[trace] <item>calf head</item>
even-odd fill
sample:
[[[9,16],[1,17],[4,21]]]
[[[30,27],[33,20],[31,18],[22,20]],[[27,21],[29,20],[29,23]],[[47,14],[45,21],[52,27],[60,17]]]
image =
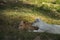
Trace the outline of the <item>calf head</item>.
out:
[[[23,21],[21,21],[19,25],[19,28],[17,29],[24,30],[38,30],[38,27],[36,27],[32,26],[32,23]]]

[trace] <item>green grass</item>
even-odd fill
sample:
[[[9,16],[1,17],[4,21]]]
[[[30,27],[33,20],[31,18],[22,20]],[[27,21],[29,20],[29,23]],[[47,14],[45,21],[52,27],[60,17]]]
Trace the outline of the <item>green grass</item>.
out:
[[[21,0],[19,1],[29,2],[35,4],[40,4],[42,2],[49,2],[47,3],[52,2],[54,2],[54,0]]]
[[[23,3],[23,2],[22,5],[19,3],[18,4],[13,4],[6,7],[5,9],[2,10],[3,12],[1,13],[7,18],[6,20],[8,19],[9,22],[11,20],[11,21],[15,19],[17,20],[25,20],[30,22],[34,21],[35,18],[39,17],[40,19],[44,20],[46,22],[51,24],[60,24],[60,19],[59,18],[60,18],[60,13],[56,11],[60,9],[58,9],[60,7],[59,5],[55,6],[55,4],[50,4],[50,6],[48,6],[48,4],[42,4],[40,7],[38,7],[34,5],[31,5],[29,4],[28,5]],[[56,10],[55,12],[54,10]],[[55,7],[54,7],[55,6]],[[41,9],[42,8],[42,9]],[[56,13],[57,12],[57,13]]]
[[[36,36],[40,36],[42,40],[47,40],[51,39],[56,40],[60,40],[60,35],[53,34],[45,33],[36,33],[30,32],[32,33],[21,31],[23,32],[19,32],[16,27],[18,27],[19,24],[21,20],[25,21],[32,22],[36,19],[34,18],[38,18],[38,17],[42,20],[50,24],[60,24],[60,5],[58,4],[57,4],[50,3],[54,1],[50,0],[41,0],[43,1],[39,0],[24,0],[26,1],[23,0],[23,2],[22,4],[22,0],[20,1],[19,2],[14,4],[10,3],[11,4],[6,4],[5,6],[1,6],[0,9],[0,24],[1,22],[0,27],[0,36],[1,34],[0,38],[1,40],[4,39],[4,36],[10,36],[11,40],[14,40],[12,39],[16,40],[20,38],[22,39],[20,40],[33,40]],[[44,2],[44,4],[41,3]],[[16,37],[16,38],[13,37],[17,36]]]

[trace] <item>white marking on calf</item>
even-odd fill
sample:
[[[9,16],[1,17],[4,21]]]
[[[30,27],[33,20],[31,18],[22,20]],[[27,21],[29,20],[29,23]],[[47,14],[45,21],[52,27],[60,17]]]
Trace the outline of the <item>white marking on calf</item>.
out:
[[[58,25],[48,24],[44,22],[40,19],[36,19],[34,23],[33,22],[32,26],[39,27],[39,29],[37,30],[32,31],[34,32],[46,32],[56,34],[60,34],[60,25]]]

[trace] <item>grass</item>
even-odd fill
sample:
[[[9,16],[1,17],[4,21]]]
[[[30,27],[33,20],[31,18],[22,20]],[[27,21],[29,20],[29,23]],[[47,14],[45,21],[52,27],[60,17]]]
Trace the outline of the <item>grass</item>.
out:
[[[20,0],[18,3],[12,4],[11,2],[10,4],[7,4],[5,6],[2,6],[0,7],[0,34],[1,35],[0,38],[2,40],[3,39],[4,40],[4,36],[8,37],[6,40],[9,40],[9,38],[12,40],[22,39],[21,40],[33,40],[36,36],[40,36],[42,40],[49,40],[49,39],[52,39],[52,40],[60,40],[59,36],[60,37],[60,35],[56,35],[56,34],[49,34],[49,33],[33,33],[33,32],[30,33],[30,32],[25,32],[25,31],[22,31],[20,32],[17,29],[16,27],[18,27],[19,24],[22,19],[23,21],[33,22],[35,20],[35,18],[38,18],[38,17],[44,21],[50,24],[59,24],[60,25],[60,7],[59,4],[54,4],[50,2],[53,2],[52,0],[43,0],[41,1],[41,0],[23,0],[23,3],[22,0]],[[44,4],[42,4],[44,2]],[[48,5],[48,4],[50,4]],[[49,6],[49,5],[51,5]],[[49,14],[49,13],[51,13]],[[56,16],[55,16],[56,15]],[[9,36],[9,37],[8,36]]]
[[[11,5],[10,6],[7,6],[7,8],[3,10],[3,14],[4,14],[4,16],[6,16],[6,18],[8,18],[8,19],[18,19],[18,20],[25,20],[30,22],[34,21],[35,18],[39,17],[40,19],[44,20],[46,22],[51,24],[60,24],[59,22],[60,22],[59,18],[60,18],[60,13],[56,11],[54,11],[54,8],[55,10],[58,10],[59,5],[58,6],[56,6],[55,5],[53,6],[53,4],[49,4],[52,5],[52,6],[49,6],[47,4],[42,4],[42,6],[38,7],[34,5],[30,5],[30,4],[24,4],[24,3],[21,5],[21,3],[18,3],[18,4],[14,4],[11,6]],[[41,9],[41,7],[43,8]],[[54,6],[55,6],[55,7]],[[57,13],[56,12],[57,12]],[[47,15],[46,15],[47,14]],[[56,15],[56,16],[55,16]]]
[[[42,2],[49,2],[47,3],[52,2],[54,2],[54,0],[19,0],[21,1],[28,2],[34,4],[40,4]]]

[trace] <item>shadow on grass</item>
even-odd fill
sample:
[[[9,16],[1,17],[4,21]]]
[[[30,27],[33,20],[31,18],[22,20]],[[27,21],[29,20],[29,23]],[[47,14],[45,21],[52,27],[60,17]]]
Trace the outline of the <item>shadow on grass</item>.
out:
[[[27,4],[19,1],[17,4],[17,5],[19,8],[22,7],[30,9],[34,12],[39,12],[43,14],[45,16],[47,16],[53,19],[55,19],[60,20],[60,15],[57,15],[60,13],[57,13],[49,9],[45,9],[44,10],[43,5],[39,7],[38,7],[35,5],[31,4]]]
[[[55,11],[53,11],[49,9],[45,9],[42,7],[38,8],[37,10],[43,14],[45,16],[47,16],[53,19],[60,20],[60,15],[58,15],[59,13]]]
[[[33,12],[39,12],[42,13],[44,16],[47,16],[53,19],[57,19],[57,20],[60,20],[59,18],[60,18],[60,15],[57,15],[57,13],[56,12],[54,12],[51,10],[50,9],[45,9],[43,8],[44,6],[43,5],[41,7],[37,7],[36,5],[25,3],[23,1],[18,1],[17,3],[14,3],[12,4],[12,3],[9,3],[4,6],[0,7],[0,10],[4,10],[4,9],[11,9],[11,10],[16,10],[17,9],[17,10],[23,8],[31,9]],[[16,8],[16,7],[18,7]],[[19,8],[17,9],[17,8]],[[57,15],[57,16],[56,16]]]

